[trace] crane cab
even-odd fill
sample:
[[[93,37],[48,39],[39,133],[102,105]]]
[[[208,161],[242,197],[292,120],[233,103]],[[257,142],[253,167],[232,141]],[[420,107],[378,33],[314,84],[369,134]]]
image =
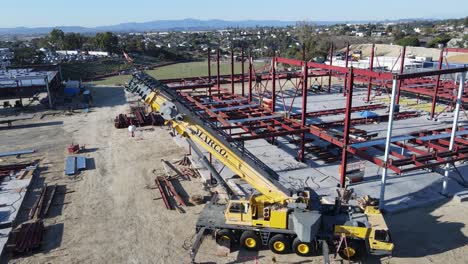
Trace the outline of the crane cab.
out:
[[[245,225],[259,227],[279,228],[286,229],[288,225],[288,207],[280,207],[277,205],[272,205],[265,203],[257,202],[253,196],[248,200],[243,199],[239,200],[230,200],[226,208],[225,213],[226,224]]]

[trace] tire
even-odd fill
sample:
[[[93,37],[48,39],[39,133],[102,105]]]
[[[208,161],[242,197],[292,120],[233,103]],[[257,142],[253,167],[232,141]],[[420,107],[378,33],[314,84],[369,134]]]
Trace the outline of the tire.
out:
[[[276,234],[278,235],[275,235],[269,240],[268,245],[271,251],[277,254],[285,254],[290,252],[291,244],[289,239],[285,236],[281,234]]]
[[[251,251],[258,251],[260,247],[261,243],[261,241],[259,237],[255,232],[251,231],[244,231],[241,236],[240,239],[240,246],[244,248]]]
[[[297,255],[305,257],[314,255],[316,252],[316,248],[314,244],[312,243],[301,242],[298,237],[296,237],[293,242],[292,247],[293,250]]]
[[[363,241],[355,240],[349,240],[347,244],[347,248],[343,243],[338,253],[341,258],[345,260],[356,261],[361,260],[366,254],[366,249],[365,245]]]
[[[216,235],[216,240],[217,244],[221,245],[225,245],[227,243],[225,242],[233,243],[234,239],[234,235],[233,234],[230,230],[226,229],[222,229],[218,231]]]

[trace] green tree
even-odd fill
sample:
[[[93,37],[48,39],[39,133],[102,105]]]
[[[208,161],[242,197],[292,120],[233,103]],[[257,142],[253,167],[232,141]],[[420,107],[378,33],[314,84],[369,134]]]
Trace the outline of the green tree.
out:
[[[56,47],[57,47],[61,46],[64,39],[65,35],[63,31],[59,29],[53,29],[50,33],[50,42]]]
[[[437,44],[443,44],[443,45],[447,44],[448,40],[449,42],[451,38],[452,37],[446,34],[442,34],[438,36],[437,36],[430,42],[429,42],[427,46],[430,48],[435,48],[439,45]]]
[[[72,50],[81,49],[83,45],[84,41],[84,37],[77,33],[69,33],[64,36],[61,48],[65,50]]]
[[[42,52],[37,52],[34,48],[28,47],[19,47],[14,49],[14,54],[13,63],[16,65],[21,65],[36,64],[41,63],[43,55]]]
[[[397,45],[406,46],[412,46],[416,47],[420,45],[420,43],[419,39],[415,36],[410,36],[397,40],[396,43]]]
[[[119,51],[119,40],[117,36],[110,32],[106,32],[104,33],[98,33],[95,38],[96,46],[100,48],[101,50],[106,51],[110,53],[115,53]]]

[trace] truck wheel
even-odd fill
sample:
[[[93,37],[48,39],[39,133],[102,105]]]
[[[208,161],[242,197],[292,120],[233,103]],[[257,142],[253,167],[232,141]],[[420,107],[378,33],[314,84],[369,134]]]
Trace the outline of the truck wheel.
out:
[[[346,260],[355,261],[359,260],[363,257],[364,257],[366,250],[365,245],[363,241],[355,240],[349,240],[346,247],[342,244],[343,247],[339,250],[338,255],[339,253],[340,257]]]
[[[269,241],[269,247],[271,251],[277,254],[285,254],[289,252],[291,247],[290,242],[287,237],[281,234],[276,234],[278,235],[274,235]]]
[[[254,251],[259,249],[261,244],[260,238],[259,237],[255,232],[251,231],[244,231],[241,236],[240,239],[240,243],[242,247],[248,250]]]
[[[221,245],[225,245],[226,242],[232,243],[234,240],[234,236],[232,232],[230,230],[226,229],[222,229],[218,231],[216,235],[216,240],[217,244]]]
[[[316,250],[314,245],[311,243],[302,242],[296,237],[293,242],[292,248],[295,253],[300,256],[310,256],[314,254]]]

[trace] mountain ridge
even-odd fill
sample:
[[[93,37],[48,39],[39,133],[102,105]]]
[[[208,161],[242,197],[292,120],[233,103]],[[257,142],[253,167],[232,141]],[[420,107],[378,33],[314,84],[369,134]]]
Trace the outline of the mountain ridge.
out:
[[[198,19],[188,18],[179,20],[159,20],[144,22],[133,22],[121,23],[113,25],[92,27],[72,26],[38,27],[24,27],[0,28],[0,35],[45,34],[56,28],[60,29],[67,33],[73,32],[76,33],[96,33],[109,31],[126,33],[131,32],[166,31],[192,31],[215,30],[224,29],[232,27],[250,28],[258,26],[263,27],[277,27],[292,26],[302,22],[319,25],[328,25],[348,23],[362,24],[367,23],[392,22],[403,22],[416,21],[435,20],[433,19],[406,19],[392,20],[372,21],[368,20],[352,21],[292,21],[270,20],[248,20],[230,21],[219,19],[200,20]]]

